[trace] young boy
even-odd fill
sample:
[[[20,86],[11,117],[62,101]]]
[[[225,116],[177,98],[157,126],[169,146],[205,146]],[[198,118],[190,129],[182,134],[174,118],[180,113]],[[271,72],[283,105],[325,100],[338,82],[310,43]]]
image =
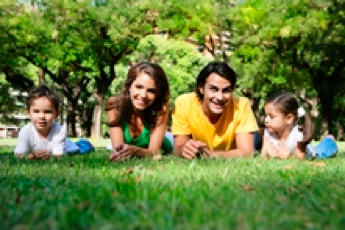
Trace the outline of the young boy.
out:
[[[14,150],[14,155],[18,157],[22,157],[29,153],[29,158],[48,159],[52,153],[53,156],[61,157],[66,151],[77,151],[78,147],[72,142],[66,139],[66,129],[55,121],[59,114],[59,106],[60,104],[58,95],[45,85],[41,85],[31,90],[26,101],[26,109],[31,121],[30,123],[21,128],[20,132],[19,132],[17,144]],[[66,149],[66,141],[72,145],[70,149]]]

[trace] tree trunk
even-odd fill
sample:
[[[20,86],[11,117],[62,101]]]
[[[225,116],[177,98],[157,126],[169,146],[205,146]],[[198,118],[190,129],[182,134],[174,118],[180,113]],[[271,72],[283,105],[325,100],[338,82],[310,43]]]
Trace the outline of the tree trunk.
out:
[[[96,103],[94,109],[92,120],[92,124],[91,135],[92,138],[101,138],[101,121],[102,117],[103,101],[105,93],[101,92],[100,94],[99,91],[96,95]]]
[[[333,122],[333,115],[332,113],[333,109],[332,107],[334,99],[334,96],[332,96],[323,92],[319,92],[318,94],[319,100],[320,98],[321,110],[321,114],[320,114],[322,118],[321,131],[321,135],[324,136],[331,133],[331,130]]]
[[[39,68],[39,72],[38,75],[39,79],[39,83],[40,85],[45,84],[45,72],[43,68]]]
[[[92,118],[93,114],[94,107],[88,106],[89,107],[84,107],[84,108],[80,117],[80,122],[82,134],[83,137],[90,137],[91,135],[92,121],[93,120],[89,118]]]
[[[68,136],[71,137],[75,137],[77,136],[76,127],[76,112],[75,112],[77,108],[77,102],[72,102],[68,101],[67,106],[67,128]]]
[[[338,141],[342,141],[343,140],[343,136],[344,132],[343,127],[339,121],[336,122],[337,134],[336,138]]]

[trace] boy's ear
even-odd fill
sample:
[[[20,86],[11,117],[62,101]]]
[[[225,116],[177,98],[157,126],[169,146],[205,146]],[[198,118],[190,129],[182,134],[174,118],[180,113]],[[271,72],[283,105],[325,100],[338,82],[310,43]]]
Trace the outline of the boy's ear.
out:
[[[59,109],[56,113],[55,119],[59,117],[60,113]]]
[[[204,94],[204,87],[202,86],[198,86],[199,92],[202,94]]]

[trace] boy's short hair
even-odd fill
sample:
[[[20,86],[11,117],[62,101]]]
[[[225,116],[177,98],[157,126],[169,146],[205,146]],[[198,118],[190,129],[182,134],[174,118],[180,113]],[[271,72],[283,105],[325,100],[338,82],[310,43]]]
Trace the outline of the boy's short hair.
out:
[[[29,94],[26,100],[26,109],[29,110],[31,105],[32,105],[33,100],[38,99],[36,98],[46,97],[53,105],[56,111],[59,111],[60,101],[60,99],[58,95],[46,85],[40,85],[30,90]]]

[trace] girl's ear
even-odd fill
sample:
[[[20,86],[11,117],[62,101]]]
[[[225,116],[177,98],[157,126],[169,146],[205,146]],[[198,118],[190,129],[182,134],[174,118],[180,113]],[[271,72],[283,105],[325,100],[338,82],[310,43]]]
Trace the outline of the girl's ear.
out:
[[[285,118],[288,124],[291,125],[293,124],[295,120],[295,116],[294,115],[290,113],[291,114],[288,114]]]

